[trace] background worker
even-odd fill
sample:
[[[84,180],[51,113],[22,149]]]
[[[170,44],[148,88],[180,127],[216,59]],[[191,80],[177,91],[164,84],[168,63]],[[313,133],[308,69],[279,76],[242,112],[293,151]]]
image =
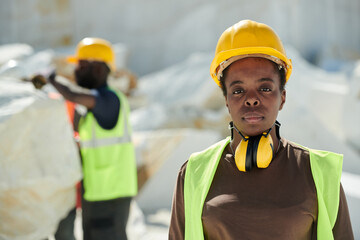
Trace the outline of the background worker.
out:
[[[342,155],[329,152],[313,150],[296,144],[280,136],[280,125],[277,121],[278,112],[283,108],[286,98],[285,85],[291,75],[292,63],[287,57],[283,46],[277,35],[269,26],[249,20],[243,20],[224,31],[219,40],[210,69],[211,76],[223,91],[227,108],[232,119],[230,124],[231,136],[198,153],[192,154],[187,162],[180,169],[174,194],[171,221],[169,232],[169,239],[199,240],[204,239],[284,239],[354,239],[345,195],[340,182],[342,167]]]
[[[49,77],[49,81],[67,100],[86,107],[87,112],[81,116],[79,121],[74,121],[74,128],[79,134],[83,171],[83,188],[82,211],[83,235],[85,240],[104,239],[127,239],[126,226],[128,220],[131,198],[137,194],[137,175],[134,146],[131,140],[131,127],[129,119],[130,110],[127,99],[123,93],[112,90],[107,84],[108,75],[115,70],[115,58],[112,46],[108,41],[98,38],[84,38],[77,46],[76,55],[67,59],[71,62],[76,63],[75,76],[77,85],[91,91],[79,91],[74,88],[55,80],[55,73]]]

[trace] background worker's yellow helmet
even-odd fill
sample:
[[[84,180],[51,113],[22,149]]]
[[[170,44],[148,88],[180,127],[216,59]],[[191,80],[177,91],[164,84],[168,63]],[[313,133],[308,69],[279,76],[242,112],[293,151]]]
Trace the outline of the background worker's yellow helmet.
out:
[[[99,38],[83,38],[78,44],[76,50],[76,55],[74,56],[68,57],[68,61],[72,63],[77,63],[79,60],[102,61],[106,63],[112,71],[116,70],[115,60],[115,56],[111,43],[103,39]]]
[[[214,81],[220,86],[220,78],[222,75],[222,71],[233,62],[242,58],[251,57],[260,57],[268,59],[276,63],[285,69],[287,83],[292,71],[292,64],[290,59],[286,55],[282,42],[273,29],[264,24],[249,20],[242,20],[225,30],[220,37],[217,44],[215,55],[210,67],[210,73]]]

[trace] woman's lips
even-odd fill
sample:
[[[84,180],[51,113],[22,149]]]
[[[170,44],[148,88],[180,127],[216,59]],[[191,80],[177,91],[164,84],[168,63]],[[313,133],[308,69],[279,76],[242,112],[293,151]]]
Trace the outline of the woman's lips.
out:
[[[261,115],[257,114],[248,114],[244,116],[243,119],[249,123],[256,123],[260,122],[263,118]]]

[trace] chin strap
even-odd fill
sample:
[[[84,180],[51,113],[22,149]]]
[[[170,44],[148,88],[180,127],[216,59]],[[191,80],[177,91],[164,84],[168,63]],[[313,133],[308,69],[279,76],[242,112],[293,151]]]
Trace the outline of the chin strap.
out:
[[[276,135],[280,141],[281,138],[280,135],[280,128],[281,126],[280,121],[279,123],[276,119],[275,123]]]
[[[249,137],[245,137],[236,127],[233,122],[232,120],[229,124],[229,128],[231,131],[231,139],[232,141],[234,136],[233,133],[233,129],[235,129],[243,139],[245,141],[246,141],[250,138]]]
[[[245,141],[249,140],[250,137],[248,136],[244,136],[237,128],[234,124],[232,120],[229,124],[229,130],[231,130],[231,139],[232,141],[234,137],[233,133],[233,129],[235,129],[243,139]],[[271,131],[274,126],[275,126],[276,131],[276,135],[280,141],[280,129],[281,123],[276,120],[272,127],[271,128],[267,130],[266,134],[263,134],[266,138]]]

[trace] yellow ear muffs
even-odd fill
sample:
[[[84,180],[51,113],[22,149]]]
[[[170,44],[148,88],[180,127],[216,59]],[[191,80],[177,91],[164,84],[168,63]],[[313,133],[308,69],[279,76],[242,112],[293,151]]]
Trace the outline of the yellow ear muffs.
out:
[[[267,133],[263,133],[258,144],[256,158],[257,167],[260,168],[267,168],[272,160],[274,155],[274,151],[273,142],[272,138],[270,134],[265,135],[263,135]]]
[[[249,137],[245,138],[247,139],[241,140],[235,151],[235,157],[234,155],[236,165],[239,170],[245,172],[246,172],[246,162],[248,150],[249,141]]]
[[[264,132],[262,135],[251,137],[246,136],[238,145],[235,151],[235,157],[234,155],[236,165],[239,170],[244,172],[249,171],[254,167],[263,168],[267,168],[269,165],[274,155],[273,142],[272,138],[269,132]]]

